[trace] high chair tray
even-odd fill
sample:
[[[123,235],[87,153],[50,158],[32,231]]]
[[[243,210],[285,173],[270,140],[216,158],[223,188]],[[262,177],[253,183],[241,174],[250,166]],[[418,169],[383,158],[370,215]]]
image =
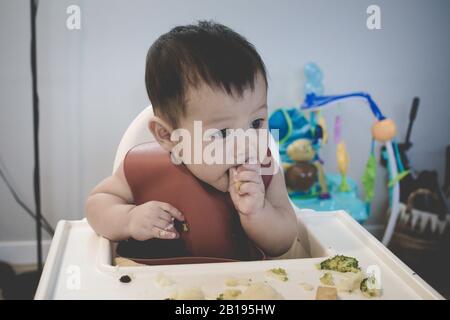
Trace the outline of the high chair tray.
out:
[[[112,264],[114,247],[111,242],[99,236],[91,229],[86,220],[74,221],[60,221],[57,227],[35,297],[35,299],[166,299],[178,288],[200,288],[204,293],[206,299],[214,299],[226,289],[225,281],[231,277],[238,279],[251,279],[252,283],[261,282],[269,284],[286,299],[314,299],[316,290],[320,283],[319,278],[324,273],[316,268],[316,264],[335,254],[341,254],[357,258],[362,269],[375,266],[380,271],[383,294],[379,299],[443,299],[443,297],[402,262],[344,211],[324,212],[315,212],[311,210],[296,210],[299,226],[299,239],[303,249],[302,258],[295,259],[215,263],[188,265],[140,266],[116,266]],[[267,276],[267,271],[273,268],[284,268],[288,275],[289,281],[281,281]],[[358,289],[351,293],[339,292],[339,299],[367,299]],[[156,280],[162,276],[171,281],[172,285],[162,285]],[[125,283],[118,280],[125,275],[131,277],[131,282]],[[304,288],[304,282],[310,286],[310,292]]]

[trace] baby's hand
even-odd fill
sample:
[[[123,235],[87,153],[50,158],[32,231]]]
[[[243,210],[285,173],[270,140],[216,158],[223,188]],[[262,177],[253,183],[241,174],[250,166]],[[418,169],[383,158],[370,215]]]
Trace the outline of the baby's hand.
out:
[[[256,164],[245,164],[238,167],[237,169],[234,167],[229,170],[229,190],[231,198],[237,210],[240,214],[247,215],[256,214],[264,207],[265,195],[265,187],[260,172],[260,165]]]
[[[156,201],[150,201],[136,207],[130,211],[131,217],[128,226],[129,233],[133,239],[141,241],[147,240],[152,238],[169,239],[174,239],[180,237],[174,226],[174,219],[184,221],[184,217],[179,210],[178,210],[171,205],[167,203]]]

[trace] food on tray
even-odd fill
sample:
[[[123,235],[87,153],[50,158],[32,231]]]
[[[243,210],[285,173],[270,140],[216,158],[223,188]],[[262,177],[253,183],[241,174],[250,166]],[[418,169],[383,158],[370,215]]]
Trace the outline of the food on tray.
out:
[[[334,278],[337,290],[340,291],[352,292],[358,289],[362,279],[363,279],[363,274],[360,270],[360,272],[353,273],[355,272],[339,273],[334,273]]]
[[[261,283],[254,283],[249,286],[244,292],[236,297],[237,300],[284,300],[284,297],[273,288],[267,284]]]
[[[299,284],[304,290],[308,291],[312,291],[314,288],[314,286],[308,283],[304,282],[303,282]]]
[[[381,295],[381,289],[374,276],[371,276],[364,279],[364,274],[359,266],[359,261],[355,258],[342,255],[338,255],[323,261],[318,266],[319,269],[324,270],[330,270],[319,279],[323,285],[335,286],[338,291],[353,292],[359,288],[364,295],[368,297],[377,297]]]
[[[125,283],[129,283],[133,280],[132,279],[129,275],[124,275],[120,277],[119,280],[120,282]]]
[[[360,284],[360,289],[362,293],[366,296],[371,298],[374,297],[380,297],[382,293],[381,287],[378,282],[375,276],[372,275],[362,280]]]
[[[325,260],[318,265],[318,268],[322,270],[330,270],[340,272],[351,272],[356,273],[361,271],[358,261],[356,258],[344,256],[345,255],[337,255],[333,257],[326,260]]]
[[[232,277],[228,277],[230,278],[225,279],[224,284],[227,286],[231,287],[242,286],[246,286],[250,285],[252,280],[250,279],[239,279]]]
[[[227,278],[224,283],[225,283],[226,286],[234,287],[239,285],[239,280],[235,278]]]
[[[333,271],[329,271],[324,273],[322,277],[321,276],[320,281],[323,285],[330,286],[334,286],[339,291],[353,292],[353,291],[358,289],[363,278],[363,272],[352,273],[354,272],[347,272],[345,273]]]
[[[342,255],[337,255],[323,261],[317,265],[318,269],[323,270],[320,280],[321,285],[317,288],[315,300],[334,300],[338,299],[338,292],[355,292],[359,288],[363,295],[370,297],[379,297],[382,292],[375,276],[371,275],[365,278],[365,273],[361,270],[358,260],[355,258]],[[233,277],[229,277],[224,280],[225,286],[230,287],[219,293],[215,298],[218,300],[273,300],[285,299],[282,295],[271,286],[266,283],[268,281],[252,283],[252,279]],[[192,288],[182,289],[177,290],[168,298],[175,300],[204,300],[205,296],[202,290],[197,287]],[[265,272],[265,276],[281,281],[285,282],[289,280],[288,275],[285,269],[280,267],[270,269]],[[162,287],[169,286],[175,283],[161,271],[155,278],[155,282]],[[298,284],[306,291],[312,291],[316,287],[306,282],[302,282]]]
[[[235,289],[227,289],[217,297],[217,300],[233,300],[237,298],[242,292],[241,290]]]
[[[137,263],[132,260],[126,258],[120,257],[116,257],[114,260],[114,265],[117,266],[125,267],[134,266],[146,266],[143,264]]]
[[[157,274],[155,278],[155,283],[161,287],[165,287],[173,285],[175,283],[172,279],[167,276],[162,272],[161,272]]]
[[[288,278],[286,270],[282,268],[275,268],[268,270],[266,273],[267,276],[273,278],[277,279],[281,281],[288,281]]]
[[[268,285],[264,283],[253,283],[255,284],[250,284],[244,292],[240,290],[236,289],[228,289],[218,295],[217,300],[282,300],[285,298],[275,290],[275,289]]]
[[[200,288],[196,287],[193,287],[189,288],[181,288],[172,293],[170,297],[166,300],[205,300],[205,297],[203,292]]]
[[[337,289],[333,287],[323,287],[319,286],[316,293],[316,300],[337,300]]]
[[[325,285],[328,286],[333,286],[335,285],[334,281],[333,276],[330,272],[327,272],[320,278],[320,282]]]

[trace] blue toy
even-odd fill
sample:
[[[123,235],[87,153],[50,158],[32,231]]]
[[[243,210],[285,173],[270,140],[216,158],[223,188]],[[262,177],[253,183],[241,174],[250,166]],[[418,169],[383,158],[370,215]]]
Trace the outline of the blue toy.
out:
[[[278,129],[280,158],[284,169],[289,195],[294,204],[299,207],[313,209],[319,211],[330,211],[343,209],[352,215],[358,222],[363,223],[368,217],[367,207],[365,202],[359,199],[358,194],[358,190],[356,182],[348,177],[346,177],[346,183],[348,187],[347,192],[341,192],[340,188],[343,176],[338,174],[325,174],[326,193],[329,196],[324,198],[318,178],[315,182],[308,190],[295,190],[289,187],[295,185],[290,182],[291,165],[296,162],[288,155],[288,148],[294,146],[297,141],[310,141],[316,152],[315,161],[322,161],[318,155],[321,145],[323,134],[321,134],[321,129],[313,131],[313,127],[301,111],[297,108],[290,109],[277,109],[271,116],[269,120],[269,125],[270,129]],[[307,176],[303,177],[299,175],[297,180],[300,182],[296,185],[302,185],[307,186],[310,181]]]
[[[321,211],[345,210],[355,218],[358,222],[362,223],[368,218],[370,210],[370,204],[374,194],[376,171],[376,164],[374,152],[375,141],[385,143],[390,165],[389,172],[394,178],[389,186],[391,197],[391,220],[395,219],[398,211],[398,181],[407,174],[402,171],[401,161],[395,152],[395,142],[396,126],[392,120],[385,117],[369,94],[362,92],[358,92],[339,95],[323,96],[323,74],[316,64],[310,63],[305,66],[304,71],[307,82],[304,87],[305,93],[305,99],[300,108],[279,109],[272,113],[269,120],[269,129],[278,129],[280,156],[285,174],[289,195],[294,204],[301,208],[308,208]],[[377,121],[372,128],[372,148],[361,180],[365,190],[365,200],[359,199],[357,183],[346,175],[349,159],[344,142],[340,138],[340,121],[336,118],[335,129],[335,142],[337,146],[337,160],[340,174],[323,174],[321,182],[320,175],[321,166],[316,165],[323,162],[319,155],[320,148],[327,139],[328,134],[323,119],[320,114],[320,109],[328,104],[351,98],[362,98],[366,100]],[[390,237],[392,232],[392,223],[389,222],[385,238]],[[310,111],[309,120],[305,116],[304,111]]]

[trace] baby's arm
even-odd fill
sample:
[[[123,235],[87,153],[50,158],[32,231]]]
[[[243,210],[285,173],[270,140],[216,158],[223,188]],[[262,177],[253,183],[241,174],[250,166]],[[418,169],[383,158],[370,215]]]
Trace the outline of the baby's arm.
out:
[[[246,168],[241,170],[236,176],[235,181],[242,181],[240,191],[236,192],[235,188],[230,188],[230,194],[240,215],[240,219],[243,227],[249,237],[265,252],[271,256],[280,256],[289,250],[292,245],[297,234],[297,221],[294,210],[290,204],[281,167],[274,176],[266,191],[261,177],[251,165]]]
[[[112,241],[118,241],[133,238],[137,240],[146,240],[152,238],[156,238],[173,239],[179,236],[173,225],[173,219],[184,220],[182,214],[175,208],[169,204],[156,201],[150,201],[138,206],[134,205],[131,190],[126,180],[123,168],[123,162],[112,176],[105,179],[94,188],[87,199],[85,208],[87,219],[92,228],[99,234]]]

